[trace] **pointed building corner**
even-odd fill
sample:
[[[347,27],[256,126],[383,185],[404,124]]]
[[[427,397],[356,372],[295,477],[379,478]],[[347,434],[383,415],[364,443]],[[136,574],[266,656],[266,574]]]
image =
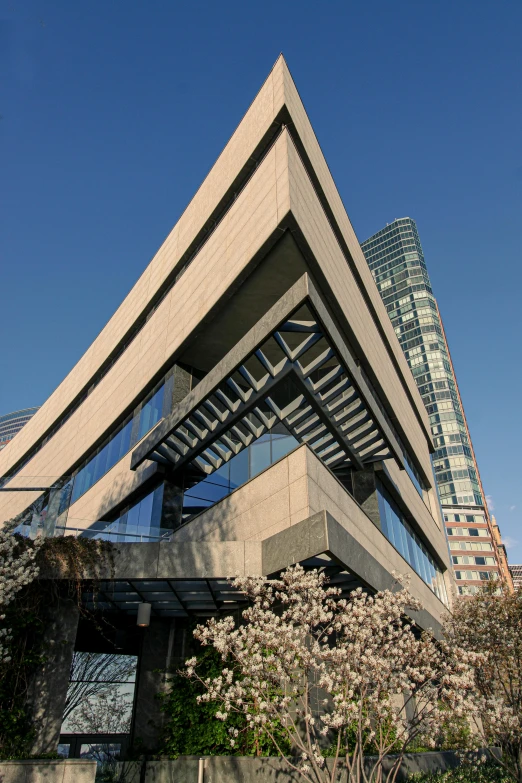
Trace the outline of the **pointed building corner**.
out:
[[[229,574],[261,573],[261,568],[280,570],[298,561],[306,569],[320,568],[345,594],[357,586],[373,593],[393,584],[393,573],[411,573],[410,589],[425,608],[416,618],[421,628],[436,628],[452,601],[452,573],[430,458],[429,419],[282,54],[267,80],[179,221],[111,320],[39,412],[0,454],[0,520],[22,514],[18,531],[30,535],[67,535],[114,541],[114,559],[94,585],[88,573],[80,591],[86,610],[104,617],[115,639],[96,638],[80,617],[75,650],[114,651],[138,656],[132,734],[145,740],[144,752],[152,752],[163,718],[147,684],[185,650],[191,623],[242,609],[245,597],[226,580]],[[55,747],[59,739],[59,716],[48,742]],[[66,683],[70,667],[63,661],[57,674]],[[82,748],[78,737],[63,737],[72,747]],[[36,481],[46,491],[30,492]]]

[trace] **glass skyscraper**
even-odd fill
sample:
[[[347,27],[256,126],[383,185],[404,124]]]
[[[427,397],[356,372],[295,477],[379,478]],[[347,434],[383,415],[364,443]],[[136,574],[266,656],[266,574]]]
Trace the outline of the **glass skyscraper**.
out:
[[[501,577],[511,583],[503,546],[499,546],[488,511],[472,444],[440,314],[426,266],[415,221],[410,218],[401,218],[389,224],[361,244],[364,253],[426,407],[436,448],[433,458],[433,465],[444,515],[459,594],[474,593],[481,582]]]
[[[24,409],[0,416],[0,450],[4,448],[14,437],[37,411],[39,407]]]

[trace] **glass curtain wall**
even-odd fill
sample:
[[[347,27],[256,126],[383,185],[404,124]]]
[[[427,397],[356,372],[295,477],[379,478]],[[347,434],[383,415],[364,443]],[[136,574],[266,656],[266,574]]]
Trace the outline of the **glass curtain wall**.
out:
[[[120,752],[128,745],[135,689],[137,656],[106,653],[74,652],[58,751],[62,757],[93,759],[97,761],[98,771],[97,780],[115,780]]]
[[[101,478],[151,429],[157,424],[159,420],[170,413],[172,395],[173,377],[169,376],[162,380],[158,387],[149,394],[136,410],[119,425],[115,429],[99,448],[87,459],[72,478],[65,485],[61,491],[59,514],[63,512],[86,492]]]
[[[280,422],[269,432],[260,437],[212,474],[183,492],[182,511],[182,523],[188,522],[198,514],[211,507],[290,452],[300,444]],[[377,488],[382,532],[417,573],[441,600],[447,604],[447,598],[442,573],[431,555],[407,522],[398,507],[382,484],[378,482]],[[98,522],[82,534],[87,537],[102,538],[116,542],[131,541],[151,541],[167,537],[173,530],[162,527],[162,516],[164,485],[162,484],[128,509],[115,520]]]
[[[382,531],[386,537],[443,603],[447,604],[447,597],[442,572],[406,520],[403,515],[382,484],[379,481],[377,486],[380,517]]]
[[[433,462],[442,505],[463,504],[482,505],[483,501],[456,385],[450,362],[436,301],[434,297],[415,222],[408,217],[395,221],[361,244],[364,253],[428,412],[436,447]]]
[[[163,483],[138,502],[128,508],[115,520],[109,522],[105,521],[99,521],[81,533],[82,537],[108,540],[114,542],[145,542],[156,541],[169,535],[172,530],[161,527],[164,486]],[[74,523],[74,518],[69,521]]]
[[[81,496],[119,461],[124,454],[142,438],[163,416],[163,403],[165,395],[165,382],[162,382],[161,386],[143,403],[139,410],[130,416],[110,437],[94,456],[90,458],[71,481],[70,498],[70,503],[74,503]],[[64,496],[68,493],[64,492]]]
[[[294,449],[299,443],[282,424],[277,424],[271,432],[263,435],[218,470],[183,493],[183,503],[182,522],[187,522],[197,514],[212,506]],[[80,535],[84,537],[101,538],[115,542],[152,541],[167,537],[172,530],[161,526],[164,488],[163,483],[137,503],[127,509],[114,522],[98,521]],[[69,522],[74,522],[74,518],[70,518]]]
[[[438,307],[434,296],[415,221],[409,218],[401,218],[392,222],[361,244],[370,269],[426,408],[436,449],[432,462],[443,512],[483,508],[490,541],[493,547],[493,537],[485,509],[478,468],[474,456],[460,396]],[[496,551],[495,568],[502,567]],[[451,514],[445,513],[445,521],[452,522]]]

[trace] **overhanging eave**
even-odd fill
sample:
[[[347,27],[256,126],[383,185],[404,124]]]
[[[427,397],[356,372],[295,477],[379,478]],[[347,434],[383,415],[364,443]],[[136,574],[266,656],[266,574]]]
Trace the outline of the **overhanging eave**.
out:
[[[239,342],[177,407],[133,452],[131,466],[135,470],[144,460],[152,460],[178,470],[189,463],[205,475],[214,471],[280,420],[299,442],[308,444],[329,467],[361,469],[365,464],[393,456],[404,467],[401,446],[359,368],[342,339],[309,276],[305,274]]]

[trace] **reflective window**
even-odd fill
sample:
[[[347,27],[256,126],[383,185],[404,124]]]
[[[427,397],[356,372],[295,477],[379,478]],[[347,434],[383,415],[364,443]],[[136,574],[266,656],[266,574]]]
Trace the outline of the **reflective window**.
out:
[[[123,746],[127,741],[130,730],[135,686],[137,656],[108,653],[75,652],[73,657],[61,732],[62,736],[58,751],[63,757],[93,759],[97,762],[96,779],[107,781],[119,779],[117,763]]]
[[[139,410],[127,418],[76,474],[62,492],[60,508],[60,513],[77,500],[86,492],[120,460],[164,415],[163,406],[165,391],[165,382],[146,399]]]
[[[71,482],[70,503],[74,503],[80,497],[95,483],[117,463],[131,447],[131,437],[133,418],[128,418],[118,430],[96,455],[89,460],[78,472]],[[66,493],[62,492],[62,498],[66,497]]]
[[[423,497],[423,485],[422,480],[419,473],[415,467],[408,453],[403,449],[404,462],[406,470],[416,489],[420,496]]]
[[[162,484],[125,511],[115,520],[110,522],[102,521],[97,522],[81,534],[84,537],[107,540],[115,542],[145,542],[154,541],[166,536],[172,531],[161,527],[164,484]]]
[[[153,428],[158,421],[162,418],[162,411],[165,385],[162,385],[153,395],[148,401],[143,404],[139,416],[139,427],[138,440],[140,440],[149,430]]]
[[[270,432],[263,435],[221,467],[205,479],[189,489],[185,491],[183,501],[183,521],[187,521],[194,516],[225,497],[238,487],[245,483],[294,449],[299,443],[289,432],[284,425],[279,423]]]
[[[94,743],[92,742],[81,743],[80,754],[80,758],[97,761],[97,780],[113,780],[117,779],[118,771],[118,762],[120,761],[121,743],[103,742]]]
[[[61,734],[83,734],[87,735],[106,734],[124,734],[129,732],[130,728],[136,674],[137,656],[106,653],[78,652],[74,653],[61,730]]]
[[[397,506],[381,483],[379,482],[377,488],[382,531],[386,537],[395,547],[403,557],[443,603],[447,604],[447,596],[442,572],[431,555],[407,522]]]

